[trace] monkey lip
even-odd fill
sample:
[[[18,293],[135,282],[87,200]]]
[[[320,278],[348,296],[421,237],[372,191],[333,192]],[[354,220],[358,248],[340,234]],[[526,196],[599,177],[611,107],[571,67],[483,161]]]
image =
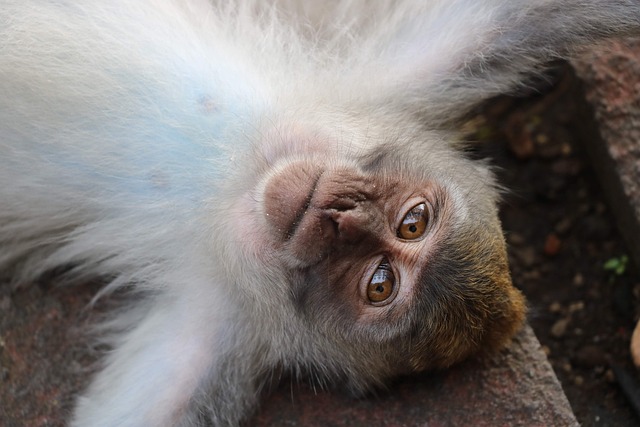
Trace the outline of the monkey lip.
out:
[[[301,208],[297,210],[297,214],[295,219],[291,224],[289,229],[286,234],[286,238],[289,239],[294,235],[304,216],[307,212],[310,206],[313,197],[316,191],[318,183],[322,174],[320,173],[315,179],[305,200],[304,204]]]
[[[264,210],[267,221],[283,241],[289,240],[295,233],[309,208],[319,180],[322,174],[322,170],[304,162],[290,164],[280,171],[267,182],[264,193],[265,198]]]

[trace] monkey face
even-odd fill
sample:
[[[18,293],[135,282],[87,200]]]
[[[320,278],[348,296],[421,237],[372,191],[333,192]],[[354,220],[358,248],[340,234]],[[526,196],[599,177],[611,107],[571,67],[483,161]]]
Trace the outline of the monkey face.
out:
[[[466,164],[437,160],[447,157],[446,153],[419,154],[404,144],[359,153],[351,158],[324,156],[296,157],[275,168],[264,185],[263,214],[280,257],[286,260],[291,298],[298,312],[314,330],[335,342],[331,346],[352,354],[367,354],[367,360],[357,362],[378,377],[448,366],[481,349],[498,347],[511,337],[522,323],[525,311],[523,297],[511,284],[504,242],[494,203],[496,196],[487,171],[474,175]]]

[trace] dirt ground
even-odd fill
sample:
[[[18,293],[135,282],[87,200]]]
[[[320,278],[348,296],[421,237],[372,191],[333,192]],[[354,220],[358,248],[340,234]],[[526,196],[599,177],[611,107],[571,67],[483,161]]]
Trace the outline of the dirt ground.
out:
[[[500,181],[507,189],[502,210],[502,217],[508,243],[514,283],[526,293],[531,306],[530,321],[560,380],[580,423],[584,426],[637,426],[640,420],[619,386],[620,376],[635,382],[640,378],[630,360],[628,345],[639,308],[640,276],[628,258],[628,254],[615,223],[580,136],[582,121],[591,119],[578,114],[582,101],[579,83],[567,66],[559,65],[549,78],[557,82],[538,93],[533,92],[514,98],[500,98],[491,102],[469,121],[470,139],[485,143],[473,145],[474,155],[490,158],[497,167]]]

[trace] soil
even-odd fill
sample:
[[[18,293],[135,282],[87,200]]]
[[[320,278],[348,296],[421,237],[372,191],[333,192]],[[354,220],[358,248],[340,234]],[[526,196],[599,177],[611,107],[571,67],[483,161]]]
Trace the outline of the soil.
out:
[[[500,183],[507,189],[501,213],[509,249],[514,284],[523,290],[530,303],[529,319],[565,391],[579,422],[584,426],[637,426],[640,420],[619,386],[620,380],[637,381],[639,377],[630,359],[629,342],[638,314],[640,290],[640,275],[632,265],[621,236],[624,231],[617,229],[580,135],[583,121],[593,119],[582,114],[584,101],[578,80],[567,65],[559,65],[548,78],[557,82],[541,92],[524,93],[517,97],[503,97],[493,100],[474,115],[466,126],[473,130],[469,138],[483,143],[472,145],[473,154],[496,165]]]

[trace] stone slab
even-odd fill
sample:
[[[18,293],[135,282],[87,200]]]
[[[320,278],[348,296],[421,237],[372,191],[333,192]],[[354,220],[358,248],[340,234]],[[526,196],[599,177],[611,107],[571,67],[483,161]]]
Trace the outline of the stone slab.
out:
[[[574,68],[584,84],[585,97],[592,107],[591,111],[585,111],[583,135],[604,188],[617,220],[619,227],[637,266],[640,266],[640,38],[610,41],[588,52],[573,61]],[[593,116],[597,120],[591,125]]]
[[[446,371],[406,379],[395,384],[383,393],[363,399],[357,399],[335,393],[315,392],[306,387],[286,385],[268,399],[251,425],[264,426],[336,427],[357,426],[377,427],[390,426],[423,426],[427,427],[466,426],[486,427],[513,426],[541,427],[546,426],[578,426],[567,400],[531,328],[527,326],[516,338],[508,349],[498,354],[469,361]]]
[[[271,395],[266,398],[261,410],[248,425],[265,426],[368,426],[514,426],[578,426],[568,402],[532,330],[527,326],[516,338],[510,347],[496,355],[477,358],[446,371],[405,379],[374,396],[355,398],[337,392],[314,392],[309,386],[284,383]],[[85,308],[97,286],[63,288],[47,285],[34,285],[15,291],[0,283],[0,426],[63,427],[73,404],[73,395],[87,383],[96,359],[96,353],[81,330],[99,317],[100,307],[96,311]]]

